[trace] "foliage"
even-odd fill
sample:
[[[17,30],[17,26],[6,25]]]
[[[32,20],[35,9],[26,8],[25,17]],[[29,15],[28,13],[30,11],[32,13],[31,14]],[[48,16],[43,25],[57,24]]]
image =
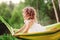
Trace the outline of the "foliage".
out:
[[[23,23],[24,23],[22,14],[22,10],[24,7],[24,3],[21,2],[18,6],[15,7],[12,13],[11,19],[9,21],[10,25],[11,25],[13,26],[11,27],[18,28],[22,27]],[[23,6],[22,7],[22,5],[23,5]],[[12,25],[12,24],[13,24],[14,25]]]
[[[10,9],[6,3],[2,3],[1,5],[0,3],[0,16],[2,16],[7,22],[11,16],[11,14],[9,13],[11,13],[9,9]]]
[[[16,6],[15,7],[14,6],[12,6],[13,4],[12,3],[8,5],[5,3],[0,4],[0,16],[2,16],[11,26],[15,28],[20,28],[23,24],[22,10],[24,6],[24,3],[21,2],[19,5]],[[23,5],[23,6],[22,5]],[[14,7],[14,8],[13,8]],[[12,25],[13,24],[13,25]]]
[[[35,8],[37,12],[37,14],[38,22],[42,24],[43,25],[48,25],[56,22],[55,16],[52,3],[51,0],[24,0],[27,2],[24,2],[28,5],[26,6],[31,6]],[[56,7],[58,7],[57,4],[58,6],[58,2],[55,0]],[[48,2],[45,2],[46,1]]]
[[[54,15],[54,10],[53,10],[52,4],[50,0],[47,0],[47,3],[44,2],[44,0],[25,0],[25,3],[22,2],[20,2],[20,4],[16,6],[15,7],[13,6],[14,4],[11,3],[10,1],[10,4],[8,5],[5,3],[0,4],[0,15],[4,17],[5,20],[11,25],[12,25],[12,27],[14,27],[14,28],[20,28],[23,25],[24,22],[23,23],[22,10],[25,6],[31,6],[34,7],[36,10],[37,11],[37,18],[38,18],[38,22],[41,23],[42,25],[48,25],[48,24],[55,23],[56,22],[55,15]],[[57,5],[57,2],[55,1],[56,4]],[[58,8],[58,7],[57,7]],[[13,25],[12,24],[13,24]]]
[[[0,40],[20,40],[16,38],[11,35],[7,34],[2,35],[0,36]]]

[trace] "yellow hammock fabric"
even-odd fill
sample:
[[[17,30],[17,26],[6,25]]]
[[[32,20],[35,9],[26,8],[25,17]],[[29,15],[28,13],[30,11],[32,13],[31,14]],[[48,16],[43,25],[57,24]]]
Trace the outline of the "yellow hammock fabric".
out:
[[[56,27],[58,29],[56,30],[52,30],[44,32],[31,33],[20,33],[15,36],[16,37],[17,37],[23,40],[60,40],[60,23],[57,23],[50,25],[44,27],[47,27],[47,30],[53,27]],[[2,21],[4,23],[11,33],[12,34],[14,34],[13,30],[16,30],[17,32],[17,29],[13,29],[4,19],[0,16],[0,21]]]

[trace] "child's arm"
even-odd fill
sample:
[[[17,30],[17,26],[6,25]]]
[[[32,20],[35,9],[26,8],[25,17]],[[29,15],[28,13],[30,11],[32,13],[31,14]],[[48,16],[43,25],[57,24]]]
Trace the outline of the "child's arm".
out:
[[[16,34],[23,31],[25,27],[25,25],[22,27],[16,32],[14,33]]]
[[[18,34],[20,32],[27,33],[27,32],[32,24],[33,24],[33,21],[31,21],[27,24],[26,24],[15,33],[16,34]]]
[[[32,19],[27,25],[26,23],[25,29],[24,27],[23,33],[27,33],[30,27],[31,27],[33,23]]]

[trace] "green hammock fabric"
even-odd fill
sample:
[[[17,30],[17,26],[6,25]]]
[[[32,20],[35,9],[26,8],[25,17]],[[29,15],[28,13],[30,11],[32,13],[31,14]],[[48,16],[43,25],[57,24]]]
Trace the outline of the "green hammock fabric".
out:
[[[29,40],[60,40],[60,23],[55,23],[57,24],[51,24],[53,25],[44,26],[48,29],[47,30],[53,27],[59,28],[56,30],[54,30],[43,32],[31,33],[20,33],[15,36],[16,37],[20,38],[26,40],[24,39]],[[14,34],[14,30],[16,30],[17,32],[17,30],[12,28],[0,15],[0,20],[5,24],[10,31],[12,35]]]

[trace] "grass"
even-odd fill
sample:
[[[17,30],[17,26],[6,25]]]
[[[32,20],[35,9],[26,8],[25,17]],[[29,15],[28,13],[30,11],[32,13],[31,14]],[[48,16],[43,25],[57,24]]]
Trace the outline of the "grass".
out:
[[[3,34],[5,35],[0,35],[0,40],[21,40],[17,38],[12,36],[13,35],[7,34]]]

